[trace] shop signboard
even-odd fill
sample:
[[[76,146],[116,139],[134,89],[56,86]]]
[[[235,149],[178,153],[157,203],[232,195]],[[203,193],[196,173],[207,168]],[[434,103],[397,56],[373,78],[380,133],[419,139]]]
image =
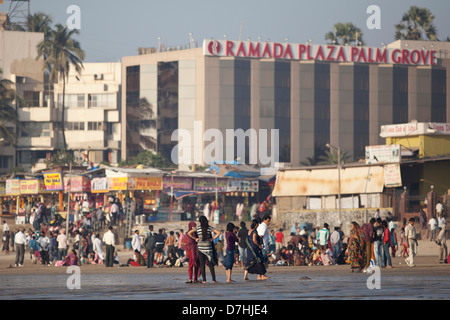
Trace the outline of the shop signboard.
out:
[[[228,184],[227,191],[232,192],[258,192],[259,188],[259,184],[257,180],[253,180],[235,179],[229,179]]]
[[[104,177],[100,178],[95,178],[91,180],[91,192],[94,193],[106,193],[109,191],[108,184],[108,179],[107,177]]]
[[[172,185],[174,190],[192,190],[192,178],[186,177],[173,177],[173,181],[171,176],[165,176],[163,179],[163,188],[167,190],[167,189],[171,189]]]
[[[109,191],[120,191],[127,190],[128,188],[128,178],[126,177],[109,177],[108,180],[108,185]]]
[[[5,185],[5,195],[10,196],[15,196],[20,195],[20,180],[16,179],[7,179]]]
[[[74,192],[83,193],[90,192],[91,188],[90,180],[88,177],[82,176],[72,176],[70,179],[67,175],[65,178],[64,176],[64,189],[67,193],[69,190],[69,178],[70,180],[70,192]]]
[[[31,180],[20,180],[20,194],[23,195],[35,195],[48,192],[47,190],[46,192],[45,184],[44,180],[37,179],[33,179]]]
[[[162,190],[163,186],[162,179],[162,177],[137,177],[133,178],[128,178],[128,189],[131,190]]]
[[[208,191],[215,192],[217,188],[218,192],[225,192],[227,191],[228,183],[227,179],[222,179],[218,178],[217,181],[217,187],[216,186],[216,179],[214,178],[195,178],[194,181],[194,190],[197,191]]]
[[[367,146],[365,147],[366,155],[366,164],[383,163],[399,163],[401,160],[401,145],[383,145]]]
[[[43,173],[44,178],[44,182],[46,191],[63,191],[64,189],[63,181],[61,172],[46,172],[48,173]]]
[[[386,187],[398,187],[402,186],[402,180],[401,176],[400,165],[398,164],[388,164],[384,165],[384,183]]]

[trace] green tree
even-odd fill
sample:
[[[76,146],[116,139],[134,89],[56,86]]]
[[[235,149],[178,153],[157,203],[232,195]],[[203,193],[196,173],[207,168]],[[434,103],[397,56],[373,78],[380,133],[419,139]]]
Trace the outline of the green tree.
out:
[[[73,166],[79,164],[77,163],[76,162],[73,153],[66,150],[59,150],[54,154],[53,154],[51,158],[47,160],[45,160],[45,162],[48,168],[56,166],[68,166],[71,162]]]
[[[165,158],[162,154],[158,153],[154,153],[150,151],[144,151],[142,152],[141,152],[136,156],[131,159],[126,161],[122,161],[119,165],[120,166],[133,165],[142,165],[154,168],[167,168],[175,166]]]
[[[48,38],[52,29],[51,28],[52,20],[51,16],[41,12],[38,12],[28,16],[28,31],[33,32],[40,32],[44,33],[44,39]]]
[[[14,83],[9,80],[1,78],[2,71],[0,68],[0,138],[2,141],[5,140],[10,144],[15,145],[16,141],[16,137],[14,132],[10,128],[11,125],[19,126],[19,119],[18,114],[16,109],[13,105],[14,100],[22,100],[22,98],[18,96],[13,88]]]
[[[336,164],[338,163],[338,154],[336,150],[328,151],[330,150],[325,150],[325,155],[321,155],[319,158],[320,161],[317,164],[321,165]],[[342,152],[341,150],[340,159],[341,164],[343,164],[351,161],[351,156],[346,152]]]
[[[364,45],[363,36],[362,30],[352,23],[348,22],[346,23],[336,23],[333,28],[333,31],[328,32],[325,36],[325,39],[331,43],[338,45]]]
[[[396,32],[395,37],[396,40],[433,40],[437,41],[437,29],[433,24],[434,16],[429,9],[425,8],[420,8],[416,6],[411,6],[407,12],[403,14],[401,22],[395,25]]]
[[[49,75],[49,81],[54,84],[61,80],[63,81],[63,88],[61,110],[60,128],[62,132],[63,150],[67,150],[67,145],[65,135],[65,128],[64,124],[65,114],[65,96],[66,82],[68,79],[70,68],[72,65],[78,74],[80,74],[83,67],[82,61],[85,57],[85,53],[81,48],[80,43],[76,40],[72,38],[80,33],[76,29],[70,30],[61,24],[57,24],[54,29],[50,30],[46,39],[38,45],[38,55],[36,59],[44,58],[44,67]]]

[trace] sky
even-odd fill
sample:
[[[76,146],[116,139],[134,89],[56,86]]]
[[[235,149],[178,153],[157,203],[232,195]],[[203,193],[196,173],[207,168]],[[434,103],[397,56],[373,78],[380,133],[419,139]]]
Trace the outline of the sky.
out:
[[[415,1],[409,0],[308,0],[221,0],[127,0],[30,0],[30,13],[43,12],[52,16],[54,24],[59,23],[65,25],[73,12],[66,13],[69,6],[76,5],[80,8],[80,26],[78,39],[86,53],[86,62],[120,61],[122,57],[136,55],[138,47],[158,47],[158,37],[161,43],[170,47],[185,45],[189,44],[190,32],[200,47],[204,39],[223,39],[225,35],[229,40],[250,39],[256,41],[260,36],[263,41],[281,42],[304,43],[309,40],[316,44],[326,44],[325,34],[333,29],[333,25],[338,22],[351,22],[362,30],[364,40],[368,46],[380,47],[382,43],[394,42],[395,29],[394,25],[400,22],[403,14],[413,5],[429,8],[435,16],[434,24],[437,28],[438,39],[446,39],[450,34],[450,0],[440,0]],[[367,21],[371,15],[366,12],[370,5],[380,6],[380,15],[381,29],[370,30],[367,26]],[[0,11],[8,11],[10,0],[6,0],[0,7]]]

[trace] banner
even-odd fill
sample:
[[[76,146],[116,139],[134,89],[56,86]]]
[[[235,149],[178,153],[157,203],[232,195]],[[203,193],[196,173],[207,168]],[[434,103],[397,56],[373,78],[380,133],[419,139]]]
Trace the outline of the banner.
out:
[[[48,173],[43,173],[44,178],[44,182],[46,191],[63,191],[64,189],[63,181],[61,172],[50,172]]]
[[[20,195],[20,180],[14,179],[7,179],[5,185],[5,195],[10,196],[15,196]]]
[[[386,187],[398,187],[402,186],[402,180],[401,176],[400,165],[398,164],[386,164],[388,165],[384,165],[384,183]]]
[[[70,192],[77,192],[82,193],[89,192],[91,191],[91,187],[90,180],[88,177],[82,176],[72,176],[70,179]],[[68,186],[69,181],[69,177],[65,175],[64,180],[64,188],[65,192],[69,192],[69,184]]]

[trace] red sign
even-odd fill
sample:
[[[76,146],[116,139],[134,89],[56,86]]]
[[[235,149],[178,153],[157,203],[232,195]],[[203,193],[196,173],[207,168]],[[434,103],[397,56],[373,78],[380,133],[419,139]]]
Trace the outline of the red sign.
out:
[[[385,64],[424,65],[437,65],[437,51],[431,50],[384,48],[352,46],[318,45],[263,42],[216,40],[204,40],[204,55],[211,56],[236,57],[249,58],[269,58],[296,60],[314,60],[319,61],[342,62],[370,63]]]

